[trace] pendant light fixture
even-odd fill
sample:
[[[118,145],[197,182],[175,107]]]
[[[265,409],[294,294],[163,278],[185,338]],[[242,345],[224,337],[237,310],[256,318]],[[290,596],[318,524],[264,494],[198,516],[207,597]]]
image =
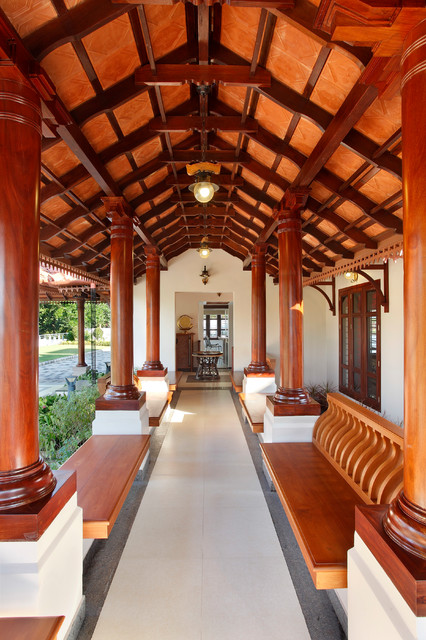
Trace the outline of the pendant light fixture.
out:
[[[208,237],[204,236],[201,241],[200,247],[197,250],[201,258],[206,259],[208,258],[211,252],[211,250],[208,245]]]
[[[186,165],[188,175],[194,176],[195,182],[189,186],[189,190],[193,192],[197,201],[203,204],[207,203],[211,201],[215,193],[220,187],[212,181],[212,175],[217,175],[220,173],[221,165],[211,162],[198,162],[196,163]]]

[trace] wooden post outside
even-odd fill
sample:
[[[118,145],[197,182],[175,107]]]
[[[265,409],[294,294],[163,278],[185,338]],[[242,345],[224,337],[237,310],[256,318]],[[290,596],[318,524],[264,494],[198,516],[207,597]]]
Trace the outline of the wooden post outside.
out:
[[[252,297],[251,301],[252,309],[252,324],[251,328],[252,334],[251,362],[244,371],[245,375],[254,374],[273,373],[266,361],[266,273],[265,262],[267,247],[267,243],[256,243],[253,248],[251,265],[252,277]]]
[[[85,300],[82,296],[76,300],[78,315],[78,360],[77,367],[86,367],[87,365],[85,361],[85,337],[84,316]]]
[[[108,409],[138,409],[144,397],[134,384],[133,375],[133,227],[132,218],[126,213],[128,205],[122,197],[107,197],[102,199],[112,217],[111,236],[110,298],[111,302],[111,383],[107,388],[104,395],[96,400],[96,408],[101,410]]]
[[[422,106],[426,103],[426,19],[411,30],[404,44],[401,87],[402,99],[404,226],[404,445],[404,479],[403,490],[390,506],[383,522],[386,531],[393,541],[409,552],[426,559],[426,431],[425,426],[426,404],[426,278],[426,201],[424,196],[426,187],[426,122]]]
[[[1,369],[0,392],[0,511],[18,507],[34,502],[51,493],[55,487],[56,481],[49,467],[39,456],[38,422],[38,328],[39,288],[39,193],[41,158],[41,114],[39,98],[29,85],[14,78],[12,67],[1,67],[0,88],[0,354]]]
[[[315,415],[320,413],[320,405],[312,400],[303,385],[303,296],[302,273],[302,238],[301,211],[306,203],[308,193],[308,189],[287,190],[280,208],[276,215],[278,222],[279,270],[279,306],[280,338],[280,384],[272,400],[275,415]]]
[[[153,245],[146,245],[144,249],[146,257],[146,359],[141,371],[137,373],[142,376],[163,376],[166,372],[160,360],[160,261],[158,251]]]

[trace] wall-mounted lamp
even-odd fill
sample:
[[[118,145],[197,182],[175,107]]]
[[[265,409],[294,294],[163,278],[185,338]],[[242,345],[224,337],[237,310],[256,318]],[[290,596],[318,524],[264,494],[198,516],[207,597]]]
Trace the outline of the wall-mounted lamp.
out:
[[[201,258],[206,259],[208,258],[211,252],[211,250],[208,245],[208,237],[204,236],[201,241],[200,247],[197,250]]]
[[[346,279],[353,283],[357,281],[358,279],[358,273],[351,271],[345,271],[343,274],[345,278]]]
[[[209,279],[210,275],[207,269],[206,265],[204,265],[202,272],[201,271],[200,276],[202,279],[203,284],[206,285]]]
[[[221,165],[210,162],[200,162],[186,165],[187,173],[195,178],[195,182],[188,187],[193,192],[197,201],[204,204],[212,200],[214,194],[220,187],[212,181],[211,176],[214,174],[218,175],[220,172]]]

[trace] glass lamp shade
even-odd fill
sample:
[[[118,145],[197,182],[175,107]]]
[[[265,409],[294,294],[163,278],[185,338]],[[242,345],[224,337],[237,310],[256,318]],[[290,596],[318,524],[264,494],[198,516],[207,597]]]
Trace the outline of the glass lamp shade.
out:
[[[202,243],[199,249],[197,250],[200,256],[200,257],[205,259],[208,258],[211,252],[211,250],[206,243]]]
[[[209,182],[202,181],[195,184],[193,189],[194,195],[197,201],[201,203],[206,203],[210,201],[213,197],[215,190],[213,184]]]

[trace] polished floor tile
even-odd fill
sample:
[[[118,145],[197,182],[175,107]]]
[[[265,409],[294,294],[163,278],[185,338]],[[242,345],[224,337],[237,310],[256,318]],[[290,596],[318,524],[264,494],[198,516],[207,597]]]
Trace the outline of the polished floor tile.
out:
[[[93,636],[93,640],[229,640],[309,640],[309,634],[291,580],[230,393],[225,390],[184,390],[169,417],[168,430]]]

